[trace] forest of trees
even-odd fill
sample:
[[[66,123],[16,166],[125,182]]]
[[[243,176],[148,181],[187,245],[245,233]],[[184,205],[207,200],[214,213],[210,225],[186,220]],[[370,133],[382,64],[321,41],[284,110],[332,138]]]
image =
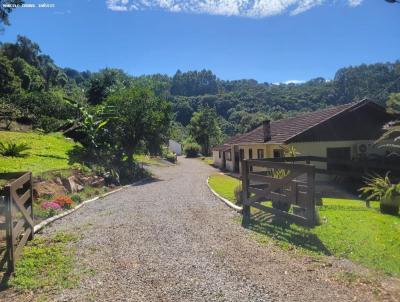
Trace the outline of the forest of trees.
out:
[[[15,119],[22,123],[31,123],[33,127],[42,129],[46,132],[55,131],[68,121],[76,118],[78,113],[67,99],[93,107],[101,105],[112,94],[124,88],[145,87],[153,92],[157,98],[166,100],[172,105],[173,119],[170,136],[182,142],[189,133],[191,120],[200,109],[207,107],[215,110],[217,122],[222,137],[211,140],[216,142],[228,136],[247,131],[255,127],[263,120],[267,118],[274,120],[302,112],[315,110],[328,106],[346,103],[365,98],[369,98],[385,106],[389,95],[400,91],[400,61],[389,63],[381,63],[343,68],[337,71],[333,80],[321,78],[313,79],[301,84],[281,84],[261,83],[251,79],[231,81],[222,80],[208,70],[182,72],[179,69],[173,77],[161,74],[138,76],[132,76],[119,69],[106,68],[97,72],[81,71],[57,66],[50,56],[42,53],[39,45],[25,37],[19,35],[15,43],[0,43],[0,111],[13,113]]]

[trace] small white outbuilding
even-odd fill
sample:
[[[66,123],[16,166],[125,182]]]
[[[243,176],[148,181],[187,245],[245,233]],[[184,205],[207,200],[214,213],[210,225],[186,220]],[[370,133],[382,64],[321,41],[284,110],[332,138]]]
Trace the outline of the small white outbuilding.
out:
[[[170,139],[169,141],[169,145],[168,147],[170,151],[175,153],[178,156],[182,155],[182,147],[180,143],[174,140]]]

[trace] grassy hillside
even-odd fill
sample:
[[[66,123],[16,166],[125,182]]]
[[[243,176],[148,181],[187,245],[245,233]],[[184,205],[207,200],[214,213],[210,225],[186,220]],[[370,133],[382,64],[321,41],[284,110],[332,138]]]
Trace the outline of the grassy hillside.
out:
[[[77,144],[73,141],[65,138],[61,133],[45,134],[30,132],[26,133],[6,131],[0,131],[0,142],[6,142],[27,143],[31,149],[25,152],[28,156],[24,157],[5,157],[0,155],[0,172],[31,171],[35,174],[39,174],[48,171],[66,169],[70,167],[68,160],[68,152]]]

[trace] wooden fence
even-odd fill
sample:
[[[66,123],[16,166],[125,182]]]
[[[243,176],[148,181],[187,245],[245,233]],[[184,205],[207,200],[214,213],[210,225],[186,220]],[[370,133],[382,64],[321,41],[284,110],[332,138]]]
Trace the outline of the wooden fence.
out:
[[[243,203],[243,220],[244,224],[248,224],[250,219],[250,207],[254,207],[263,211],[281,216],[299,224],[312,226],[316,223],[315,204],[315,166],[304,164],[277,162],[265,160],[243,160],[242,165]],[[272,201],[276,207],[269,207],[262,203],[268,201]],[[291,205],[293,212],[288,212],[282,208],[290,208]]]
[[[396,177],[400,177],[400,157],[390,161],[386,160],[385,161],[377,160],[351,160],[331,159],[323,157],[311,156],[300,156],[298,157],[294,157],[272,158],[264,159],[265,161],[274,162],[304,163],[317,165],[322,163],[326,165],[326,168],[316,167],[315,172],[319,174],[324,174],[329,175],[361,178],[372,172],[383,174],[388,171],[392,171],[392,176]],[[346,167],[343,169],[328,168],[329,165]]]
[[[299,224],[303,224],[311,226],[316,223],[315,200],[315,174],[321,174],[349,177],[354,177],[361,179],[369,173],[375,172],[381,174],[391,170],[393,178],[400,178],[400,163],[396,162],[391,163],[367,160],[357,161],[334,159],[312,156],[301,156],[299,157],[273,158],[254,160],[242,160],[242,167],[243,205],[243,223],[248,224],[250,217],[250,207],[252,207],[281,216]],[[261,204],[266,201],[270,201],[279,206],[271,207]],[[280,209],[292,206],[292,213]],[[339,170],[337,167],[343,167]]]
[[[0,229],[6,237],[3,239],[2,254],[0,250],[0,268],[3,268],[6,263],[7,265],[7,272],[14,272],[16,262],[20,256],[23,248],[28,240],[32,239],[34,234],[33,207],[33,196],[32,175],[29,171],[28,173],[10,173],[0,174],[0,179],[12,179],[12,181],[4,187],[2,197],[0,208],[1,209],[0,222]]]

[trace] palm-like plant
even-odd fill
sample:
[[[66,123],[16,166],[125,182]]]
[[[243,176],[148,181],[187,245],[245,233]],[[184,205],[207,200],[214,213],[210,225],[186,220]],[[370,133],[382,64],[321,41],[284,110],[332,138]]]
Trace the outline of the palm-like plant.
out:
[[[380,200],[380,208],[382,213],[392,214],[396,214],[399,212],[400,198],[400,184],[393,184],[389,177],[389,172],[387,172],[385,176],[381,176],[377,174],[370,176],[365,178],[365,186],[359,189],[361,195],[366,197],[367,205],[372,200]]]
[[[24,157],[28,154],[22,152],[28,151],[27,150],[31,149],[28,144],[24,143],[6,143],[0,142],[0,154],[4,156],[11,157]]]
[[[380,148],[389,148],[400,149],[400,120],[396,120],[398,121],[394,121],[390,122],[384,126],[385,133],[379,138],[376,142]]]

